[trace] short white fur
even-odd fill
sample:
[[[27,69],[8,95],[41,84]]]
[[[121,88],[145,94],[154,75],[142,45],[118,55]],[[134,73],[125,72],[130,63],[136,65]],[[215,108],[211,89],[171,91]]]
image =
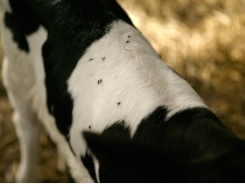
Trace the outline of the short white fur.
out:
[[[1,30],[2,42],[5,55],[3,66],[3,73],[4,85],[8,93],[8,96],[14,109],[14,114],[13,118],[20,144],[21,154],[21,160],[16,179],[17,182],[37,182],[38,178],[36,172],[36,166],[38,151],[38,147],[40,127],[40,122],[44,125],[50,136],[65,159],[71,171],[73,178],[78,182],[93,182],[87,171],[78,158],[75,158],[65,138],[58,130],[55,123],[55,119],[49,114],[46,103],[46,91],[44,82],[45,76],[41,51],[42,46],[47,38],[47,32],[43,27],[39,27],[38,31],[26,37],[30,48],[30,53],[26,55],[26,52],[20,50],[15,42],[11,41],[13,36],[10,30],[2,24]]]
[[[77,157],[74,156],[65,138],[58,130],[56,126],[54,117],[49,114],[46,103],[47,99],[45,84],[45,74],[41,49],[43,44],[47,38],[47,31],[41,25],[38,30],[27,37],[30,53],[25,52],[20,50],[15,42],[11,41],[13,36],[10,30],[3,25],[1,30],[3,46],[5,54],[3,66],[3,72],[4,84],[8,92],[8,95],[14,109],[14,121],[16,129],[21,145],[21,161],[17,176],[17,182],[33,182],[37,181],[37,176],[35,172],[38,138],[39,140],[40,122],[44,125],[52,139],[55,143],[71,169],[71,173],[77,182],[92,182],[87,170],[84,167],[80,161],[80,156],[85,154],[86,150],[86,146],[84,141],[81,137],[81,132],[85,130],[91,130],[97,132],[101,132],[107,127],[118,121],[124,120],[126,124],[131,127],[131,135],[133,135],[139,124],[148,115],[159,106],[165,106],[169,109],[168,118],[177,112],[184,109],[194,107],[206,107],[200,98],[187,82],[186,82],[165,65],[145,38],[133,27],[122,21],[117,21],[112,24],[112,28],[109,33],[102,38],[92,44],[78,62],[68,81],[68,90],[72,97],[74,104],[72,115],[73,122],[69,134],[71,146]],[[2,7],[7,11],[12,12],[7,0],[1,0]],[[97,178],[98,176],[98,162],[96,161]]]
[[[140,122],[159,106],[164,106],[169,110],[168,117],[170,117],[177,112],[187,108],[198,107],[206,107],[204,103],[188,83],[165,65],[151,46],[145,39],[140,32],[128,24],[122,21],[118,21],[113,24],[112,28],[108,34],[91,45],[86,52],[81,58],[73,72],[68,82],[69,90],[74,102],[73,115],[73,121],[70,133],[70,142],[76,155],[84,155],[86,150],[85,142],[80,137],[82,130],[89,130],[89,125],[94,132],[101,132],[107,127],[118,121],[123,120],[131,129],[132,136]]]

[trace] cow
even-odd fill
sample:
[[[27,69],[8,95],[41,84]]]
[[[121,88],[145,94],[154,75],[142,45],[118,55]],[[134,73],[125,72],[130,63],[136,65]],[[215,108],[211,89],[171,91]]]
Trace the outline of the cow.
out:
[[[1,0],[0,7],[2,16],[1,36],[2,44],[5,55],[3,63],[3,82],[14,110],[13,115],[13,120],[20,143],[21,159],[16,178],[16,182],[38,182],[38,176],[35,168],[38,152],[38,143],[40,132],[40,127],[44,126],[52,140],[57,146],[58,151],[69,167],[72,176],[76,182],[200,182],[210,181],[217,182],[244,182],[244,149],[245,144],[220,122],[190,85],[172,69],[166,65],[142,34],[137,30],[128,16],[115,0]]]

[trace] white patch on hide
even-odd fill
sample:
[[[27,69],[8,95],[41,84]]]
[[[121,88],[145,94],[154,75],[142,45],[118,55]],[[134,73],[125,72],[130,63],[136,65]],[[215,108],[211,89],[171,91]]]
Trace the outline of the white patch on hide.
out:
[[[68,81],[68,89],[74,101],[73,116],[73,121],[70,133],[70,141],[73,149],[77,155],[85,155],[85,142],[80,138],[82,130],[89,130],[90,125],[92,131],[101,132],[107,127],[120,120],[124,120],[131,129],[132,136],[141,120],[158,107],[163,105],[169,109],[168,117],[183,109],[194,107],[206,107],[200,98],[187,82],[180,77],[165,65],[151,46],[141,33],[130,25],[122,21],[119,21],[114,23],[112,28],[109,33],[99,40],[95,42],[88,48],[86,53],[82,56]]]

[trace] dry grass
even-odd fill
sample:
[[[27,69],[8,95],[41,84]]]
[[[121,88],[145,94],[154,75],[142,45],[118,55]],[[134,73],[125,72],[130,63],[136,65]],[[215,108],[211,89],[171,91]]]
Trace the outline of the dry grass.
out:
[[[166,62],[184,77],[194,88],[201,96],[212,110],[220,117],[224,124],[231,128],[239,137],[245,138],[245,45],[245,1],[235,0],[203,0],[199,1],[193,0],[151,0],[118,0],[127,11],[135,24],[150,41],[154,47]]]
[[[245,139],[245,45],[245,0],[175,0],[118,0],[127,11],[135,24],[148,39],[157,51],[167,63],[185,78],[201,96],[212,110],[219,116],[223,123],[233,130],[240,137]],[[19,161],[19,147],[11,120],[12,109],[6,97],[6,93],[3,88],[1,76],[0,78],[0,182],[13,181],[13,176]],[[40,164],[39,169],[41,181],[60,182],[64,182],[69,181],[67,174],[61,174],[56,171],[56,154],[54,146],[49,140],[45,133],[41,138],[41,145],[39,162]],[[3,56],[1,51],[0,56]]]

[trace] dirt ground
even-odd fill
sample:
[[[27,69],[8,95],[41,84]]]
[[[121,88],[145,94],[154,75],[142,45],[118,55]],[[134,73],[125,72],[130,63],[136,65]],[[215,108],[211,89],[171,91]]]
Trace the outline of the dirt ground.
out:
[[[213,112],[220,118],[222,122],[234,132],[240,138],[245,139],[245,44],[245,0],[174,0],[118,0],[119,2],[129,14],[138,29],[146,36],[162,58],[166,63],[177,71],[183,78],[187,80],[200,95]],[[6,93],[2,84],[2,79],[0,76],[0,182],[10,182],[14,181],[14,175],[19,164],[19,145],[11,119],[12,109],[7,98]],[[38,170],[41,182],[69,182],[70,180],[68,173],[59,173],[56,168],[57,156],[55,146],[50,140],[44,130],[40,140],[40,150]],[[1,61],[4,53],[0,49],[0,59]]]

